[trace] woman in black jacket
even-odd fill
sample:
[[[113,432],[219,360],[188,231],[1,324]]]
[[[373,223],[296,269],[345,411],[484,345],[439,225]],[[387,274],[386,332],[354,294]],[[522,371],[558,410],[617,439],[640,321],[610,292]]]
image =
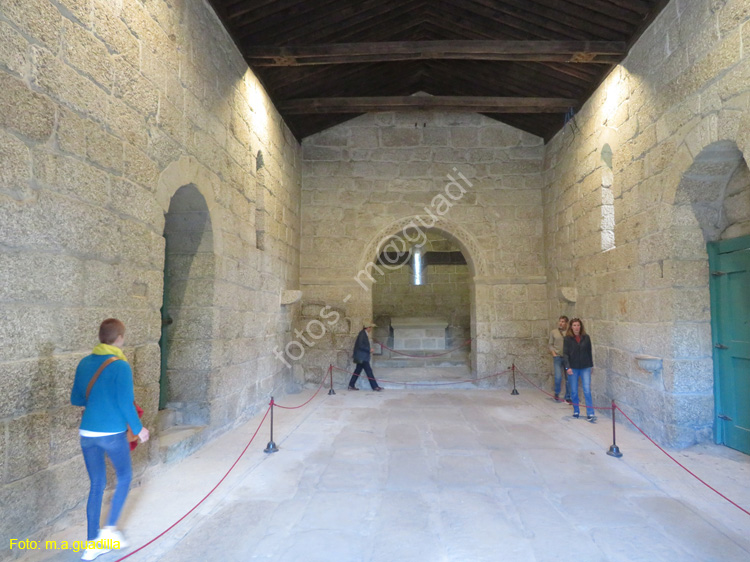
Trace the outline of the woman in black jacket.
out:
[[[563,349],[563,357],[567,374],[571,375],[570,382],[570,395],[574,410],[573,418],[579,418],[578,378],[582,380],[584,394],[586,405],[588,421],[595,421],[594,409],[592,405],[591,384],[591,374],[593,366],[592,347],[591,339],[586,332],[581,319],[575,317],[571,321],[564,340]]]

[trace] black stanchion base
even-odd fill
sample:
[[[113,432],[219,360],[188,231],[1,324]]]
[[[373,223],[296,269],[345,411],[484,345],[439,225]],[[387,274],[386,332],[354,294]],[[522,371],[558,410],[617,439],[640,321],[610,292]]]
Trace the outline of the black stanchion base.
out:
[[[511,395],[518,395],[520,394],[516,388],[514,388],[511,393]]]
[[[333,388],[331,388],[328,393],[329,397],[330,395],[334,395],[336,394]]]
[[[274,453],[279,451],[279,449],[273,441],[270,441],[267,446],[264,450],[265,453]]]
[[[615,445],[612,445],[609,449],[606,454],[610,456],[616,457],[618,458],[623,456],[623,455],[620,451],[619,447]]]

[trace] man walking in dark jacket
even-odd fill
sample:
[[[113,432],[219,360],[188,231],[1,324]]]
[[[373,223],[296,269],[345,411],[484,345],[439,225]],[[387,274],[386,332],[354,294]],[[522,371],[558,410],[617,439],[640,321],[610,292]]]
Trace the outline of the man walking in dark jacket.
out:
[[[379,386],[374,376],[370,363],[370,359],[372,350],[368,336],[376,325],[371,322],[366,322],[356,338],[353,353],[353,359],[357,366],[350,380],[348,390],[359,390],[356,386],[357,380],[363,368],[367,376],[373,391],[381,391],[384,389]]]

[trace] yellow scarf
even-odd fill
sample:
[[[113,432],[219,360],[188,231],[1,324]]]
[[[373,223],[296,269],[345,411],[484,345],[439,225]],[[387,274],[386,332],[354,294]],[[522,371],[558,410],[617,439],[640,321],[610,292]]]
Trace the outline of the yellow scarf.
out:
[[[108,344],[100,343],[93,348],[92,354],[97,355],[114,355],[118,357],[118,358],[127,362],[127,360],[121,349],[117,347]]]

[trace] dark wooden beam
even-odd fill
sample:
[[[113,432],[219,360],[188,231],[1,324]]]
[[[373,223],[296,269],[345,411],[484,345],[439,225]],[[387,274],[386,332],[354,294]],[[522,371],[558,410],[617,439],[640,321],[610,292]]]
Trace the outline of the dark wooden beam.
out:
[[[601,73],[599,67],[591,65],[558,64],[550,61],[537,64],[514,60],[513,65],[517,66],[521,71],[542,72],[540,79],[549,85],[557,85],[560,81],[569,82],[571,77],[575,77],[578,84],[582,80],[587,83]],[[460,34],[464,40],[494,40],[491,30],[486,28],[478,19],[472,29],[468,29],[459,24],[462,13],[448,3],[435,0],[440,8],[451,23],[452,31]],[[430,22],[439,29],[446,24],[439,19],[435,19]],[[518,34],[511,35],[515,41],[519,39]],[[566,97],[579,97],[565,94],[560,94]],[[461,63],[462,67],[467,63]]]
[[[624,42],[599,41],[504,41],[482,40],[449,40],[445,41],[399,41],[298,46],[257,46],[244,49],[245,58],[251,66],[293,66],[415,60],[431,60],[435,59],[452,60],[532,61],[572,62],[613,64],[620,61],[626,53]]]
[[[275,105],[283,115],[325,113],[360,113],[386,111],[403,111],[426,110],[461,111],[500,113],[560,113],[578,105],[578,100],[567,98],[497,97],[472,96],[386,96],[382,97],[339,97],[296,99],[280,101]]]

